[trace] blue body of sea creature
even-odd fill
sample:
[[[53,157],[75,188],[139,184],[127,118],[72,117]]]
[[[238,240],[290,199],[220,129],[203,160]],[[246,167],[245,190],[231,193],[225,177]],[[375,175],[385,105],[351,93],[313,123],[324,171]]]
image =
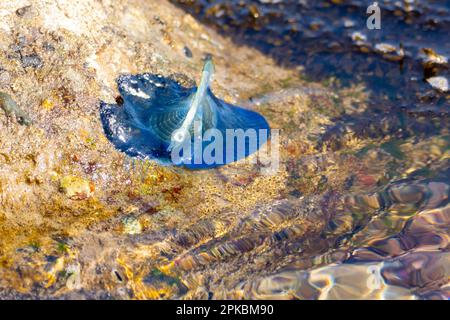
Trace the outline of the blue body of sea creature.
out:
[[[117,81],[121,99],[120,103],[116,104],[101,103],[100,115],[106,135],[116,148],[133,157],[155,160],[160,163],[182,166],[192,169],[204,169],[218,166],[239,160],[255,152],[266,142],[270,135],[270,128],[264,117],[253,111],[229,104],[215,97],[209,88],[214,69],[212,61],[209,57],[205,63],[199,87],[185,88],[174,80],[153,74],[127,75],[120,76]]]

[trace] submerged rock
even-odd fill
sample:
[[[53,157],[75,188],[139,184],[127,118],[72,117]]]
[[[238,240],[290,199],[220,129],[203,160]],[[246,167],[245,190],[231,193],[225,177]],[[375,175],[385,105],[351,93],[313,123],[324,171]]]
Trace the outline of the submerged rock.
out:
[[[139,234],[142,232],[142,226],[138,219],[137,219],[133,217],[127,217],[122,220],[124,231],[124,233],[132,235]]]
[[[32,55],[25,56],[21,58],[22,64],[23,67],[25,68],[29,67],[34,68],[40,68],[43,66],[43,62],[41,58],[36,54],[32,54]]]

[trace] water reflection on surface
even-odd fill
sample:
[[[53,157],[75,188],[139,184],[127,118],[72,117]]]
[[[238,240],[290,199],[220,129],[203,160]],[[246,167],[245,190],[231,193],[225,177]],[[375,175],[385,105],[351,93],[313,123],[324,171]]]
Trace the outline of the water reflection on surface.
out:
[[[338,113],[317,140],[317,146],[331,151],[317,156],[304,156],[293,147],[284,161],[288,169],[287,195],[285,199],[254,211],[250,216],[244,217],[225,235],[186,253],[176,260],[174,268],[185,271],[203,270],[212,297],[291,299],[450,299],[450,257],[448,253],[450,224],[449,192],[450,188],[448,118],[449,96],[442,87],[431,85],[433,77],[449,78],[450,45],[447,40],[450,27],[450,1],[379,1],[382,11],[382,30],[367,30],[365,10],[371,1],[208,1],[174,0],[178,5],[238,43],[255,47],[274,58],[278,63],[291,68],[301,67],[300,76],[313,81],[331,81],[335,89],[362,83],[369,95],[368,109]],[[284,128],[286,140],[298,142],[298,123],[283,124],[284,118],[274,112],[269,119]],[[296,88],[284,88],[282,93],[260,97],[253,102],[267,107],[290,95]],[[241,281],[222,279],[234,273]],[[191,297],[205,297],[198,291],[193,290]],[[206,270],[217,265],[217,275]],[[314,98],[315,92],[302,92]]]

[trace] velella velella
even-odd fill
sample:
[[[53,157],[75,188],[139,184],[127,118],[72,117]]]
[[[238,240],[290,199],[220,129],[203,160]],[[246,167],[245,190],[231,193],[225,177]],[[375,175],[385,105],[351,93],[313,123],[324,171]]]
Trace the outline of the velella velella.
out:
[[[206,169],[230,163],[244,158],[254,153],[267,142],[270,135],[270,128],[265,118],[256,112],[232,105],[218,98],[212,93],[210,86],[214,71],[214,65],[211,58],[207,57],[204,65],[199,87],[186,88],[173,79],[154,74],[122,75],[116,80],[121,98],[117,104],[101,103],[100,114],[105,134],[115,147],[130,156],[145,159],[150,159],[162,164],[171,164],[192,169]]]

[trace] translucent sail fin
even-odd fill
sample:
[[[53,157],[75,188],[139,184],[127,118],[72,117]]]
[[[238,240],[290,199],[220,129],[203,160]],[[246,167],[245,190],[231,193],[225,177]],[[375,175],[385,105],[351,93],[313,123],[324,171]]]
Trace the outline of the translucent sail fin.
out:
[[[172,137],[171,142],[167,150],[170,151],[174,148],[183,144],[185,140],[188,136],[189,131],[192,126],[193,122],[197,115],[198,121],[202,123],[203,114],[203,110],[200,110],[206,98],[208,89],[214,72],[214,66],[211,58],[207,58],[207,59],[204,65],[201,79],[200,84],[197,89],[191,104],[188,112],[180,128],[174,131]],[[198,131],[202,130],[201,125]],[[199,132],[195,132],[196,136]]]

